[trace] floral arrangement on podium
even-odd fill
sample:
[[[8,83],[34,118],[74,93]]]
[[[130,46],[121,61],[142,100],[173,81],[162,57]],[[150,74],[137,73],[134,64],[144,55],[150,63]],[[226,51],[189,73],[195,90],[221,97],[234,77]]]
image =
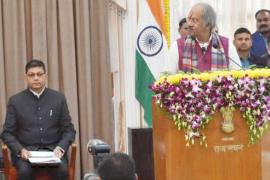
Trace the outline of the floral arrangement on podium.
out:
[[[206,128],[210,121],[213,114],[217,111],[232,110],[237,108],[241,111],[249,129],[249,143],[254,144],[260,139],[267,128],[270,120],[270,69],[251,69],[249,70],[242,70],[222,71],[208,72],[196,74],[189,74],[183,73],[172,75],[162,77],[150,87],[155,94],[154,97],[155,101],[159,106],[160,108],[164,109],[170,113],[177,129],[185,131],[185,138],[187,142],[187,146],[193,145],[196,138],[199,138],[199,144],[207,146],[206,137],[202,134],[201,129]]]

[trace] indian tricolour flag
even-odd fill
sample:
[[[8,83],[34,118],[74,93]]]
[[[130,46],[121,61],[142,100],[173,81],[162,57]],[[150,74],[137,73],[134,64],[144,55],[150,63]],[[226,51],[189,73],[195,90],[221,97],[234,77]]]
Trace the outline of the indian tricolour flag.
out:
[[[136,73],[135,77],[136,89],[136,97],[139,102],[144,110],[144,118],[149,127],[153,126],[152,125],[152,106],[151,108],[152,96],[153,95],[149,87],[149,85],[159,78],[160,74],[165,68],[165,59],[168,53],[168,47],[170,36],[170,26],[169,0],[139,0],[139,11],[138,30],[136,52]]]

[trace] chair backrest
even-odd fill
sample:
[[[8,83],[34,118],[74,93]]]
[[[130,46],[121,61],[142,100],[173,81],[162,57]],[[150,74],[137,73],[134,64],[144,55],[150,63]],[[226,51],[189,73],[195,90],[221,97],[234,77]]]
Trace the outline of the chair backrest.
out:
[[[4,162],[4,169],[5,179],[8,180],[16,180],[17,178],[17,174],[16,169],[12,164],[9,153],[9,149],[8,149],[7,145],[3,144],[2,146],[2,150]],[[75,180],[76,156],[77,146],[76,144],[72,144],[71,147],[71,155],[70,155],[68,171],[69,175],[69,180]],[[51,179],[49,175],[46,173],[41,173],[36,175],[36,178],[40,180],[49,180]]]

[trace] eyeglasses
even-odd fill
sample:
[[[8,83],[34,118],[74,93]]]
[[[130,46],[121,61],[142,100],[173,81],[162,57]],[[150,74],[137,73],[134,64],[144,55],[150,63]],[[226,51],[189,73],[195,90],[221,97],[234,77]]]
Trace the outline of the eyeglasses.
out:
[[[42,73],[40,72],[36,73],[30,73],[26,75],[30,78],[34,78],[36,76],[39,78],[43,76],[45,74],[43,71]]]

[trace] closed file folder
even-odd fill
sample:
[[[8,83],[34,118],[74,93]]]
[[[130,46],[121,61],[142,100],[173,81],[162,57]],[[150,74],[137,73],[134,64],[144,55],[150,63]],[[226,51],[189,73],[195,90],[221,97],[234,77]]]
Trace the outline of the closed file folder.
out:
[[[61,163],[61,162],[60,158],[56,157],[54,153],[55,152],[47,151],[30,151],[30,155],[29,162],[33,164],[56,164]]]

